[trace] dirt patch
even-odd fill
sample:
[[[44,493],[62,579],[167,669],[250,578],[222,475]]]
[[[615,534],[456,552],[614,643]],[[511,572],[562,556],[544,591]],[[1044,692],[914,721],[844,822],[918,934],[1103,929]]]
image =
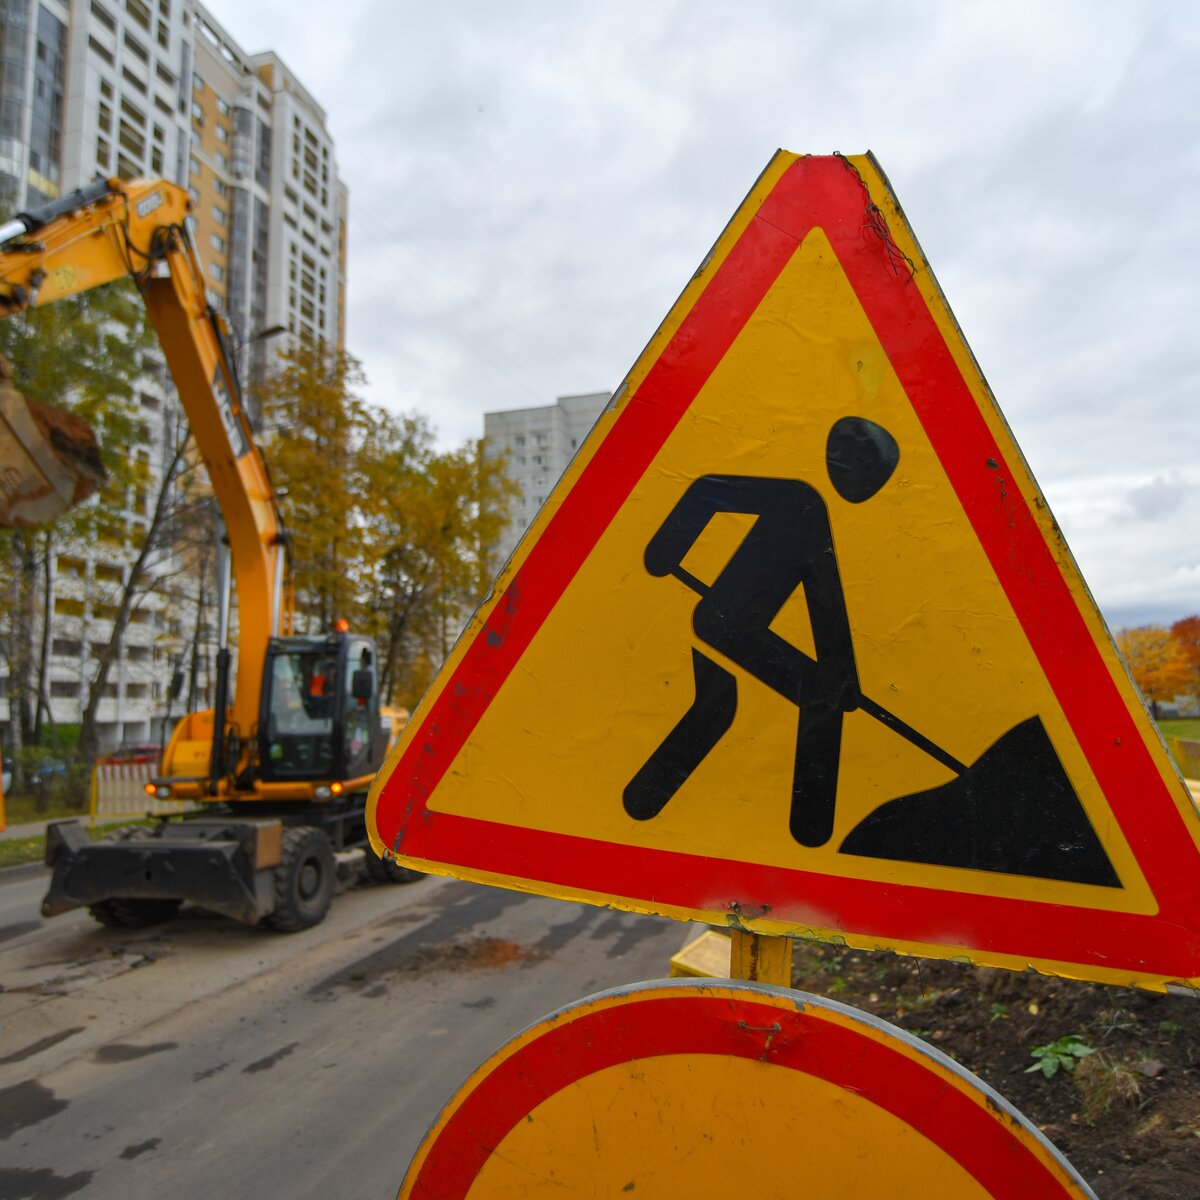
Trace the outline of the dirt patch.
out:
[[[952,963],[925,961],[797,942],[793,982],[797,988],[833,998],[888,1020],[933,1044],[998,1090],[1057,1145],[1103,1200],[1193,1200],[1200,1195],[1200,1002],[1187,996],[1169,996]],[[1047,1058],[1060,1064],[1050,1077],[1035,1066]]]
[[[479,937],[463,942],[456,942],[422,948],[399,968],[404,972],[421,975],[432,972],[503,968],[515,964],[540,961],[550,956],[545,951],[506,940],[488,937]]]
[[[475,970],[501,969],[515,964],[526,965],[552,956],[538,946],[526,946],[508,940],[482,936],[462,940],[450,939],[431,943],[413,939],[409,936],[328,978],[310,991],[319,1000],[332,1000],[342,988],[366,998],[379,998],[387,995],[392,982],[432,977],[442,973]]]

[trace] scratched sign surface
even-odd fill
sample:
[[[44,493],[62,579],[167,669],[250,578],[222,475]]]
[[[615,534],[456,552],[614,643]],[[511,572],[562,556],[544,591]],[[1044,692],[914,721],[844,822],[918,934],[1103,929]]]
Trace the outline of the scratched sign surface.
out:
[[[646,984],[587,998],[531,1026],[478,1069],[441,1113],[410,1166],[398,1200],[488,1200],[572,1196],[629,1196],[668,1200],[681,1196],[796,1195],[924,1200],[932,1194],[972,1200],[1015,1195],[1027,1200],[1084,1200],[1095,1196],[1053,1146],[996,1093],[936,1050],[899,1029],[835,1002],[772,987],[691,982]]]
[[[871,157],[802,157],[781,153],[770,164],[634,368],[459,642],[371,794],[375,839],[415,867],[598,903],[779,933],[841,935],[851,943],[1152,986],[1200,980],[1200,821],[1140,702],[1061,537],[884,178]]]

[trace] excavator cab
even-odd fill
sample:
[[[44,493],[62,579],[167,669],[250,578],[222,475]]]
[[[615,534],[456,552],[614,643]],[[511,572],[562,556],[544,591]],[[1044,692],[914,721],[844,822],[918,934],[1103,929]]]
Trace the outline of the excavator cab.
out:
[[[257,777],[267,783],[302,779],[344,782],[374,773],[381,764],[385,748],[381,729],[374,645],[369,638],[340,633],[321,638],[301,637],[271,638],[267,648],[259,730]]]

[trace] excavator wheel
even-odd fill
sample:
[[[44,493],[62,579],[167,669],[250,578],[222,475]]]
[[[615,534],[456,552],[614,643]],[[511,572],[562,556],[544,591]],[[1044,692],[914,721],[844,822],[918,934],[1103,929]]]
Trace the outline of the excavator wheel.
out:
[[[116,928],[141,928],[164,923],[174,918],[183,902],[179,899],[159,898],[125,897],[104,900],[90,906],[89,913],[99,924]]]
[[[276,907],[266,920],[272,927],[282,932],[294,932],[314,926],[324,918],[333,898],[335,882],[336,864],[330,843],[325,833],[314,827],[300,826],[285,829],[282,836],[281,859],[274,872]]]
[[[365,848],[365,857],[367,876],[372,882],[398,884],[411,883],[423,878],[422,873],[403,866],[391,859],[382,858],[376,854],[372,846],[368,843]]]

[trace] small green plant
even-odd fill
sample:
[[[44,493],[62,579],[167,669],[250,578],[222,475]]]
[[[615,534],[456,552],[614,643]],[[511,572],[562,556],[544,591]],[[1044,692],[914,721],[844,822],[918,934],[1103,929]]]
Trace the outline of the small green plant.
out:
[[[992,1002],[990,1005],[990,1019],[994,1022],[1007,1017],[1009,1012],[1008,1005],[1002,1002]]]
[[[1079,1061],[1095,1053],[1095,1049],[1085,1044],[1078,1035],[1066,1035],[1054,1041],[1035,1048],[1031,1051],[1031,1057],[1038,1061],[1026,1069],[1026,1073],[1032,1073],[1040,1070],[1047,1079],[1052,1078],[1060,1069],[1069,1073],[1073,1072]]]
[[[1159,1022],[1158,1028],[1163,1032],[1173,1037],[1180,1032],[1181,1026],[1173,1020],[1166,1019]]]

